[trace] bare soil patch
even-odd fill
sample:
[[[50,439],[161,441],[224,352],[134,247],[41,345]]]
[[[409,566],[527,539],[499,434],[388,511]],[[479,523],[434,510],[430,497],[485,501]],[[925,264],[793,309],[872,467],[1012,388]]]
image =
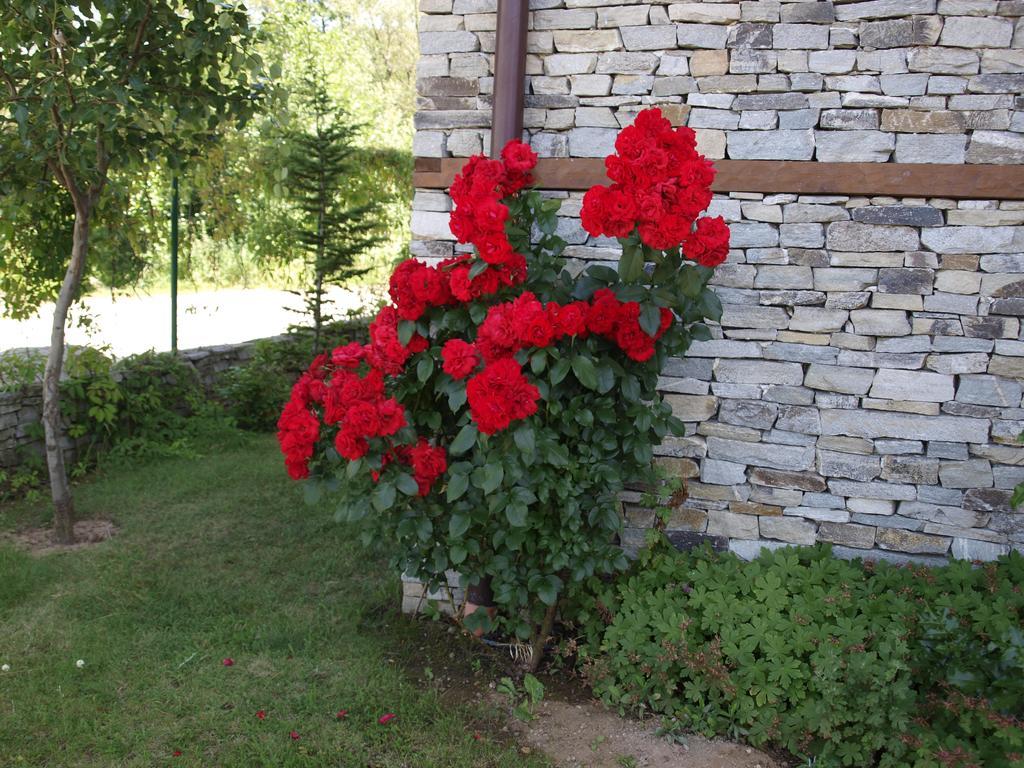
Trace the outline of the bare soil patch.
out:
[[[75,543],[70,545],[59,544],[54,541],[52,528],[32,528],[4,535],[5,539],[12,542],[16,546],[27,551],[33,555],[40,556],[48,554],[82,550],[112,538],[119,531],[112,521],[100,519],[78,520],[74,525]]]
[[[734,743],[716,740],[712,741],[696,735],[687,735],[683,745],[657,735],[655,725],[621,717],[595,703],[589,702],[573,703],[551,699],[538,706],[536,719],[529,723],[515,722],[514,728],[523,742],[544,753],[561,768],[783,768],[783,764],[763,752]]]
[[[538,674],[545,687],[545,698],[537,708],[535,720],[525,723],[513,717],[508,699],[494,691],[497,680],[506,675],[518,679],[523,671],[503,652],[483,645],[447,622],[419,622],[421,641],[405,648],[399,657],[410,676],[426,686],[433,686],[446,701],[459,705],[468,705],[479,714],[479,721],[468,726],[488,730],[500,739],[504,733],[525,752],[544,753],[558,768],[785,768],[790,762],[740,744],[687,734],[682,744],[657,734],[657,720],[640,721],[619,716],[593,699],[581,680],[570,672],[547,670]]]

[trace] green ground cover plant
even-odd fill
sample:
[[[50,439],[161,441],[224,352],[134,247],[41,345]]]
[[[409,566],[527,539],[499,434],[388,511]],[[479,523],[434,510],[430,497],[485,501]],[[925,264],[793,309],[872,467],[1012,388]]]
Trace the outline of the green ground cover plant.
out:
[[[578,608],[583,638],[580,659],[587,678],[603,702],[626,713],[659,715],[682,728],[782,747],[817,766],[999,767],[1024,765],[1024,633],[1024,559],[1018,553],[978,568],[960,560],[944,568],[869,565],[835,559],[827,547],[767,551],[750,563],[702,549],[684,555],[657,541],[621,579],[597,586]]]
[[[0,541],[0,663],[11,667],[0,675],[0,765],[37,768],[191,766],[230,768],[322,766],[539,768],[547,763],[495,738],[496,722],[487,711],[443,698],[437,688],[417,685],[401,661],[421,659],[436,644],[442,659],[458,647],[447,634],[426,632],[423,625],[396,616],[398,578],[384,567],[385,555],[356,545],[346,529],[307,511],[278,467],[278,455],[270,437],[226,431],[197,443],[198,458],[178,457],[123,461],[75,489],[82,518],[109,517],[121,528],[117,537],[87,550],[35,557]],[[47,505],[22,502],[0,506],[0,532],[49,522]]]

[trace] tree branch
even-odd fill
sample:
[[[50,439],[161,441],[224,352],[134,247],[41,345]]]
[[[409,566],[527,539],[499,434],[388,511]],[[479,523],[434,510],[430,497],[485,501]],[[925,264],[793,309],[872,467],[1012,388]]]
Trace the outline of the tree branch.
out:
[[[146,3],[146,9],[135,35],[130,54],[128,64],[120,80],[121,85],[126,83],[130,76],[137,66],[141,57],[141,48],[147,26],[151,17],[153,7],[151,2]]]

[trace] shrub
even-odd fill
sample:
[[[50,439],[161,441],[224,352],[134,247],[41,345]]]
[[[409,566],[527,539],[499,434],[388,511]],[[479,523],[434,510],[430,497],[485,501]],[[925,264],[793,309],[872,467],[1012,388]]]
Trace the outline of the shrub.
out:
[[[637,714],[654,713],[706,735],[723,735],[781,747],[820,766],[1006,766],[1023,764],[1024,652],[1020,628],[1024,604],[1024,559],[1017,554],[978,569],[965,562],[938,569],[863,565],[834,558],[828,547],[777,550],[749,562],[703,549],[682,555],[661,542],[644,551],[630,571],[612,583],[600,584],[579,604],[581,666],[594,690],[607,705]]]
[[[437,585],[449,568],[457,569],[471,586],[489,579],[504,628],[521,636],[543,637],[566,586],[627,565],[613,538],[621,526],[618,495],[624,486],[650,477],[653,446],[684,428],[656,389],[659,374],[669,357],[683,355],[692,339],[711,337],[701,320],[720,317],[721,305],[707,283],[728,252],[728,230],[721,218],[701,217],[711,200],[712,165],[696,152],[693,131],[672,128],[656,108],[642,112],[618,137],[619,153],[606,160],[615,185],[590,189],[584,198],[582,222],[591,234],[617,237],[622,249],[618,270],[595,264],[579,277],[564,269],[564,240],[556,235],[558,201],[528,189],[536,155],[520,141],[508,143],[500,160],[472,157],[452,184],[451,231],[476,249],[433,265],[410,259],[397,266],[389,284],[393,304],[383,308],[370,328],[370,344],[340,347],[316,360],[296,386],[281,418],[279,435],[289,473],[296,478],[311,476],[308,495],[341,518],[376,523],[376,535],[396,543],[402,570]],[[477,611],[470,619],[478,628],[488,624],[487,612]]]
[[[256,342],[252,358],[244,364],[225,372],[218,382],[216,389],[217,398],[224,403],[228,413],[242,429],[269,432],[274,430],[282,408],[288,400],[293,384],[308,365],[312,335],[310,331],[299,330],[282,339],[269,339]],[[358,318],[326,325],[321,333],[343,344],[352,341],[366,341],[368,320]]]

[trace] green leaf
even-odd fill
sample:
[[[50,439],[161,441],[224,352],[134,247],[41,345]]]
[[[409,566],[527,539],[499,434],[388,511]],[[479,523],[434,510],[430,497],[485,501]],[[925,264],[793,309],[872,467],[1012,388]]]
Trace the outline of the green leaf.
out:
[[[396,498],[396,490],[394,485],[386,481],[380,481],[371,496],[371,500],[375,509],[380,512],[386,511],[394,505]]]
[[[588,267],[586,271],[588,275],[595,279],[610,285],[619,282],[619,273],[610,267],[604,265],[596,264]]]
[[[639,322],[640,326],[649,336],[654,337],[660,327],[661,317],[660,311],[657,306],[650,304],[643,304],[640,309]]]
[[[446,498],[449,503],[453,502],[463,496],[469,486],[469,475],[465,474],[452,474],[449,478],[447,485],[447,491]]]
[[[322,494],[322,490],[320,482],[314,478],[306,481],[303,487],[304,495],[304,500],[306,504],[311,506],[316,504],[320,501]]]
[[[627,375],[622,378],[620,385],[620,389],[623,395],[628,401],[635,402],[639,400],[641,395],[641,390],[640,385],[636,377],[632,375]]]
[[[619,261],[618,272],[620,279],[624,282],[629,283],[637,281],[643,274],[644,261],[642,248],[638,245],[623,244],[622,253]]]
[[[426,382],[434,371],[434,363],[433,358],[428,355],[425,355],[419,360],[416,371],[417,373],[417,379],[422,383]]]
[[[598,382],[596,369],[591,359],[582,355],[577,355],[572,359],[571,366],[574,373],[582,385],[593,390],[597,388]]]
[[[469,272],[469,279],[472,280],[484,273],[488,268],[488,263],[482,260],[479,260],[474,263]]]
[[[408,320],[399,320],[397,332],[399,342],[404,346],[407,346],[411,340],[415,332],[416,328],[415,322]]]
[[[703,341],[708,341],[712,339],[712,335],[710,329],[705,325],[701,323],[696,323],[690,327],[690,334],[694,340]]]
[[[557,466],[567,466],[569,462],[569,457],[568,450],[565,446],[556,443],[547,447],[547,459],[550,464]]]
[[[457,565],[461,563],[466,559],[468,552],[464,545],[458,544],[452,544],[449,549],[449,559],[453,565]]]
[[[511,526],[519,528],[527,526],[527,515],[528,511],[526,507],[518,504],[508,504],[505,509],[506,518]]]
[[[519,450],[525,452],[532,452],[535,448],[535,436],[532,427],[525,425],[521,425],[513,434],[514,442]]]
[[[539,598],[545,605],[552,606],[557,602],[559,591],[561,584],[557,577],[551,576],[538,583],[537,592]]]
[[[492,493],[500,486],[504,476],[504,470],[501,464],[495,463],[490,463],[484,466],[482,490],[486,493]]]
[[[560,359],[550,367],[550,371],[549,378],[552,385],[557,385],[563,380],[568,373],[571,367],[569,359],[565,358]]]
[[[597,367],[597,391],[602,394],[609,392],[615,384],[615,373],[611,366],[606,363]]]
[[[540,375],[545,370],[547,359],[547,355],[545,349],[539,349],[530,358],[531,371],[536,375]]]
[[[469,528],[471,524],[471,519],[468,515],[460,513],[454,513],[449,521],[449,533],[451,537],[457,539],[462,537]]]
[[[419,486],[413,477],[406,473],[400,473],[395,480],[396,487],[404,494],[410,496],[416,496],[419,491]]]
[[[449,453],[455,455],[459,455],[466,452],[476,443],[479,432],[474,424],[468,422],[459,432],[449,447]]]
[[[453,414],[458,412],[466,402],[467,396],[465,386],[460,383],[455,383],[450,390],[448,396],[448,401],[449,407]]]
[[[698,300],[698,304],[704,317],[706,317],[716,322],[720,320],[722,315],[723,309],[720,299],[714,291],[706,287],[701,293]]]

